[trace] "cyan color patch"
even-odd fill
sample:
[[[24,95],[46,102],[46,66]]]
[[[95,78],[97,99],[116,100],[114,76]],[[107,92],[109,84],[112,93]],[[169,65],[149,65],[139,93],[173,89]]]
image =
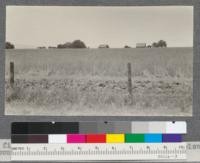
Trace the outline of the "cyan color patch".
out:
[[[162,134],[145,134],[144,136],[145,142],[152,143],[158,143],[162,142]]]

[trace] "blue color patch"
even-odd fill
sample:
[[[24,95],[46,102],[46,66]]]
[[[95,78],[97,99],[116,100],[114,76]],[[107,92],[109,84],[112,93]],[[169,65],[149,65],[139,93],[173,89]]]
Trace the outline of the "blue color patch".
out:
[[[158,143],[162,142],[162,134],[145,134],[144,136],[145,142],[152,143]]]

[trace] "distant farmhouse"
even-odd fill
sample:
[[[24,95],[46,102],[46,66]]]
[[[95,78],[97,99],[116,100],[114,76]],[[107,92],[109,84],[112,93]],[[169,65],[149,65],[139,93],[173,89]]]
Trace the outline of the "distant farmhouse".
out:
[[[101,44],[101,46],[100,44],[98,48],[109,48],[109,45],[105,44]]]
[[[146,43],[137,43],[136,46],[136,48],[146,48],[147,47]]]

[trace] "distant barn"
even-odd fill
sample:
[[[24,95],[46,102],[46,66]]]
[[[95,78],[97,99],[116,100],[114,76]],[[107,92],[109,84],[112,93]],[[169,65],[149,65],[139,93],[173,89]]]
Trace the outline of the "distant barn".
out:
[[[100,44],[98,48],[109,48],[109,45],[105,44],[101,44],[101,46]]]
[[[136,48],[146,48],[146,46],[147,48],[146,43],[137,43],[136,46]]]

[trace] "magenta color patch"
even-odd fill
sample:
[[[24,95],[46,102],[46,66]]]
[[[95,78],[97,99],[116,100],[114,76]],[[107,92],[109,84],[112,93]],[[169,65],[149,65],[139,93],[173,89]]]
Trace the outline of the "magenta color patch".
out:
[[[86,136],[83,134],[68,134],[67,137],[67,143],[86,143]]]

